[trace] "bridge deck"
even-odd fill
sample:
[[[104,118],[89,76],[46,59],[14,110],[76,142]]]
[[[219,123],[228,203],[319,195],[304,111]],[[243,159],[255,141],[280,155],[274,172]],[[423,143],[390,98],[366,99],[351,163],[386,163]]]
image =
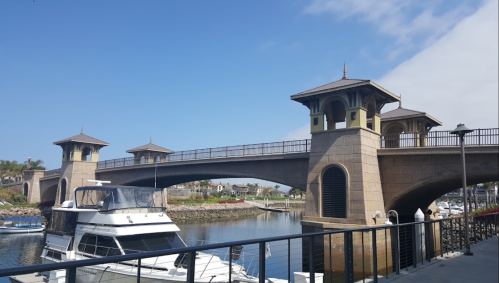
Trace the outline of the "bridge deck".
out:
[[[400,275],[390,274],[388,278],[380,278],[377,282],[395,282],[399,283],[408,282],[417,282],[434,283],[451,282],[455,283],[466,282],[486,282],[495,283],[499,282],[499,272],[497,268],[499,265],[499,244],[498,237],[494,237],[486,241],[472,246],[471,249],[473,256],[465,256],[462,251],[453,253],[445,254],[443,258],[432,259],[430,263],[427,262],[423,265],[418,265],[418,269],[410,267],[407,272],[405,269],[401,270]],[[364,282],[374,282],[371,279]]]

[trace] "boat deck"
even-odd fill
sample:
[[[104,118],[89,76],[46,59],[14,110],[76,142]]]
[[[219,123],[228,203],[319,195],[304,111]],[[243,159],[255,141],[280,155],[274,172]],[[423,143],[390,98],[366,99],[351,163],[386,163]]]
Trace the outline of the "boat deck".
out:
[[[38,273],[32,273],[28,274],[13,276],[10,277],[10,281],[13,283],[25,283],[32,282],[30,283],[37,282],[45,282],[44,278],[45,277]]]

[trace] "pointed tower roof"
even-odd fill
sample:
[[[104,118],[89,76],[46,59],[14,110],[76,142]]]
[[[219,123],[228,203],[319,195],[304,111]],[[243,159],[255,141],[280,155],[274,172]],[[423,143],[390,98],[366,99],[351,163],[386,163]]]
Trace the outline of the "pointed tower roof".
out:
[[[126,151],[127,153],[131,153],[147,151],[154,152],[168,153],[169,154],[174,153],[174,151],[168,149],[154,144],[152,142],[152,137],[150,140],[150,143],[142,146],[131,149]]]
[[[370,92],[374,92],[378,94],[378,96],[384,97],[386,103],[395,102],[400,100],[400,98],[387,90],[378,85],[371,80],[359,79],[347,79],[347,72],[346,63],[344,63],[343,75],[342,79],[296,94],[291,96],[291,99],[302,103],[303,104],[307,105],[311,97],[321,94],[325,93],[329,93],[338,91],[351,90],[355,89],[364,90]]]
[[[83,131],[83,127],[82,125],[81,133],[77,135],[61,140],[57,141],[52,144],[57,145],[62,145],[68,143],[77,142],[90,144],[94,144],[103,146],[107,146],[110,144],[108,143],[103,141],[89,136],[84,134]]]
[[[402,108],[400,103],[400,105],[398,108],[381,114],[381,121],[385,122],[386,121],[397,120],[409,118],[425,118],[434,126],[441,126],[442,124],[441,122],[430,115],[424,112],[417,111],[409,109]]]

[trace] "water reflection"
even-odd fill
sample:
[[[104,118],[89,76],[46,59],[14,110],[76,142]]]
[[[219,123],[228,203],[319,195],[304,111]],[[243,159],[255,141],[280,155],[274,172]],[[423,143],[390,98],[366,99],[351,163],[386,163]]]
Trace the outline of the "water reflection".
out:
[[[293,209],[287,213],[267,212],[252,218],[228,220],[199,221],[188,223],[179,223],[178,225],[181,230],[179,234],[186,242],[189,245],[195,245],[197,240],[203,239],[210,243],[235,241],[297,234],[301,234],[301,227],[300,222],[303,217],[304,209]],[[295,239],[290,241],[280,241],[270,243],[270,251],[271,257],[266,260],[266,277],[286,279],[290,273],[292,278],[293,271],[301,271],[302,263],[301,239]],[[245,245],[243,251],[246,256],[244,266],[250,275],[256,276],[258,272],[258,245]],[[290,269],[288,269],[288,260]]]
[[[209,242],[225,242],[260,238],[277,236],[295,234],[301,234],[301,228],[300,222],[304,213],[303,209],[293,209],[287,213],[267,212],[251,218],[226,220],[228,219],[218,219],[189,222],[190,223],[178,223],[177,225],[180,229],[179,235],[186,241],[190,243],[197,240],[205,240]]]
[[[20,266],[37,264],[41,263],[40,257],[44,244],[44,233],[37,233],[35,234],[24,234],[4,235],[0,235],[0,251],[1,257],[0,264],[0,268],[8,268]]]

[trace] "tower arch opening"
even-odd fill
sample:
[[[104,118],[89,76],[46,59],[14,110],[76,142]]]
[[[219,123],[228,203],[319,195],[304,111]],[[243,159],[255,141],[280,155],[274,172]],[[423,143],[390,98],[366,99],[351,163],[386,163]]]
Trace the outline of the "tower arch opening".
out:
[[[64,177],[61,181],[60,188],[61,188],[60,193],[60,204],[62,204],[66,199],[66,192],[67,182],[65,178]]]
[[[81,160],[82,161],[91,161],[92,151],[89,147],[86,147],[82,149]]]
[[[27,197],[28,197],[29,189],[29,185],[26,181],[26,183],[24,183],[23,188],[23,195]]]
[[[346,126],[346,111],[345,104],[341,100],[337,99],[333,99],[329,101],[324,105],[323,112],[325,117],[326,125],[326,130],[333,130],[347,127]]]
[[[396,148],[400,147],[400,136],[405,132],[405,128],[399,123],[394,123],[390,125],[389,125],[385,131],[384,132],[384,137],[385,147],[388,148]]]
[[[347,218],[347,180],[345,172],[341,166],[333,165],[326,168],[322,175],[321,181],[322,193],[322,217],[343,218]]]
[[[368,128],[372,130],[373,130],[373,127],[374,117],[376,113],[376,109],[373,103],[369,103],[367,106],[367,112],[366,117],[368,120],[371,119],[371,123],[367,125]]]

